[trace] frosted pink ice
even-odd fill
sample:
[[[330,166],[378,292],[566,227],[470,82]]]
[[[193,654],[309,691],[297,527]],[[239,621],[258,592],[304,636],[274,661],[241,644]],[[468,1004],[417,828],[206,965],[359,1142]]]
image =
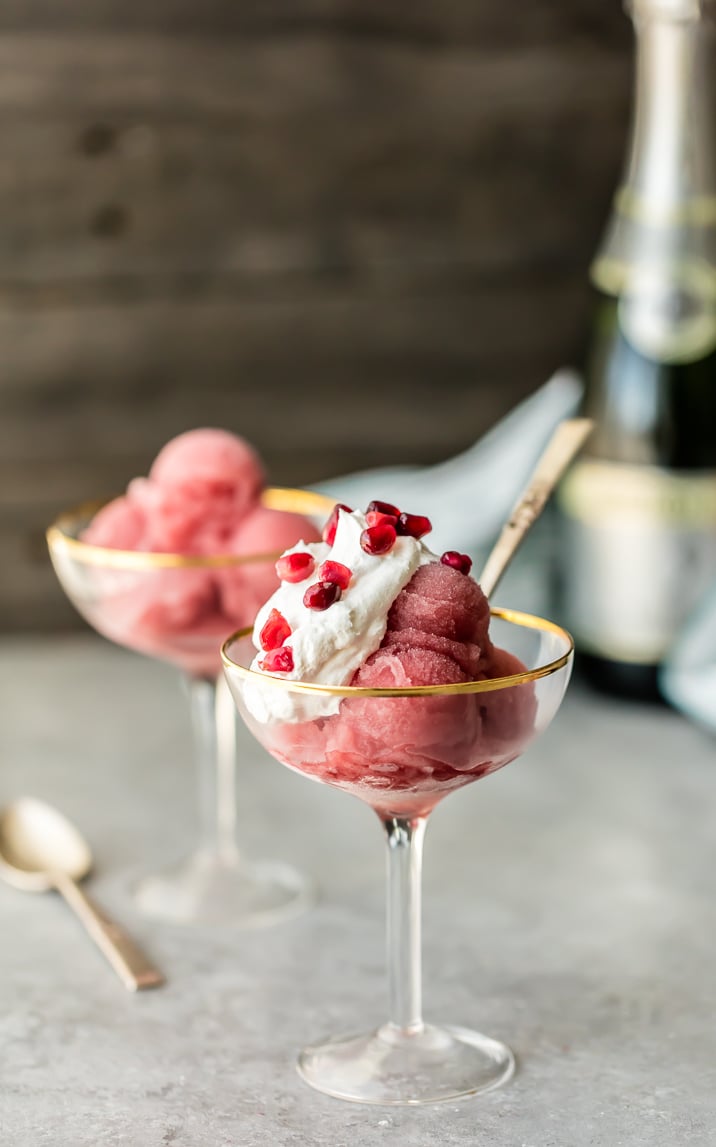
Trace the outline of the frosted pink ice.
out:
[[[204,555],[231,551],[231,543],[240,523],[257,505],[264,482],[263,468],[254,450],[240,438],[224,430],[207,428],[189,431],[170,441],[160,452],[152,466],[148,478],[137,478],[130,483],[126,494],[100,511],[85,531],[84,541],[114,548],[128,548],[159,552]],[[126,545],[125,520],[131,516],[133,526],[131,541]]]
[[[244,513],[257,499],[265,483],[264,469],[256,451],[243,439],[222,429],[198,428],[184,433],[170,440],[159,452],[150,470],[149,479],[167,489],[181,490],[188,498],[207,497],[216,505],[217,500],[224,498],[230,501],[232,514]]]
[[[95,514],[89,527],[84,531],[83,540],[97,546],[133,550],[141,547],[145,532],[145,517],[142,508],[125,497],[112,500]]]
[[[188,431],[169,442],[158,454],[147,478],[134,478],[124,495],[110,502],[96,514],[82,535],[84,541],[101,547],[207,558],[222,555],[268,555],[264,560],[232,565],[101,571],[104,590],[87,612],[95,626],[113,640],[178,663],[190,672],[205,675],[219,672],[218,644],[232,629],[251,624],[259,607],[277,586],[274,558],[301,539],[307,542],[319,540],[317,529],[301,515],[267,509],[260,504],[265,472],[254,449],[242,439],[224,430],[207,428]]]
[[[338,714],[312,722],[279,725],[269,746],[282,761],[321,780],[351,790],[384,813],[426,812],[447,792],[500,767],[516,757],[533,732],[536,703],[531,683],[489,692],[435,697],[387,698],[344,698]],[[451,684],[509,675],[525,670],[516,657],[493,646],[488,634],[489,605],[475,580],[438,562],[421,567],[395,600],[389,615],[388,628],[380,648],[357,670],[351,685],[382,688]]]

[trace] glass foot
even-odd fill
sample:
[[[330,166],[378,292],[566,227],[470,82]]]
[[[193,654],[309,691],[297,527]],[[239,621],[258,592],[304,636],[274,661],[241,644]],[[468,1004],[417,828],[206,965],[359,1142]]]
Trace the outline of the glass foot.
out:
[[[133,900],[138,910],[144,915],[177,923],[257,927],[267,926],[299,915],[315,901],[315,890],[312,883],[291,867],[277,862],[260,862],[247,864],[242,861],[228,862],[210,854],[199,852],[155,875],[142,877],[132,889]]]
[[[388,1024],[372,1034],[338,1038],[305,1049],[298,1059],[298,1071],[311,1086],[334,1097],[363,1103],[393,1105],[417,1105],[457,1099],[493,1089],[508,1081],[515,1071],[515,1059],[510,1049],[501,1043],[464,1028],[425,1026],[416,1033],[410,1034]]]

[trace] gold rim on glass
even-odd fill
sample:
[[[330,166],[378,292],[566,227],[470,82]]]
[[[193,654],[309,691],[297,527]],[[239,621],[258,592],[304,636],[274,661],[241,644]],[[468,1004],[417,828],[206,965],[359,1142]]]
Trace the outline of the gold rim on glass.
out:
[[[535,681],[553,674],[568,664],[574,652],[574,642],[570,634],[557,624],[537,616],[505,608],[490,608],[492,616],[523,627],[557,635],[567,643],[567,651],[557,659],[535,669],[507,676],[477,681],[440,685],[426,685],[401,688],[377,688],[345,685],[333,686],[312,682],[297,681],[258,672],[242,666],[231,658],[228,651],[233,643],[252,634],[253,627],[243,628],[228,637],[221,647],[221,658],[226,669],[237,673],[247,681],[260,679],[262,683],[296,692],[344,697],[409,697],[459,695],[494,691]]]
[[[65,554],[86,565],[125,569],[189,568],[194,567],[211,568],[233,566],[274,560],[281,554],[277,551],[240,555],[225,554],[203,555],[183,555],[177,553],[123,550],[89,544],[75,536],[78,527],[89,522],[91,518],[107,501],[98,500],[86,503],[72,510],[62,513],[46,531],[47,543],[52,554]],[[337,500],[312,491],[271,486],[262,492],[261,502],[265,508],[309,515],[321,516],[329,514],[335,505]]]

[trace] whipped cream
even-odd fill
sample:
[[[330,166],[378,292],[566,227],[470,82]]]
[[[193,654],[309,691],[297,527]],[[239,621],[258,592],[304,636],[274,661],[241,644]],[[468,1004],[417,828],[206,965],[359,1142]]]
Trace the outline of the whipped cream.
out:
[[[337,530],[332,547],[324,543],[300,544],[285,552],[310,552],[316,561],[316,568],[310,577],[298,583],[283,582],[257,614],[253,635],[254,645],[260,649],[260,633],[272,609],[278,610],[292,628],[285,644],[293,651],[294,670],[279,676],[286,679],[339,686],[349,684],[355,672],[380,645],[387,629],[388,613],[395,599],[420,566],[438,560],[422,541],[409,536],[399,536],[388,553],[376,555],[367,554],[360,545],[361,532],[368,526],[365,515],[359,511],[339,511]],[[262,723],[307,720],[337,712],[342,698],[317,694],[293,692],[254,680],[245,686],[244,701],[251,714]],[[338,601],[322,611],[307,608],[302,601],[307,588],[318,580],[318,566],[327,559],[341,563],[352,571],[351,582]],[[252,662],[251,669],[262,673],[263,652],[259,652]]]

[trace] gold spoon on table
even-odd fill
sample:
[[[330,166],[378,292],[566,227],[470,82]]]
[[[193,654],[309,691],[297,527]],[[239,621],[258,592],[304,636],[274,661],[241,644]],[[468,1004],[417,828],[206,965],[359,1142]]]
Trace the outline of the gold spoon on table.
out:
[[[128,990],[135,991],[160,986],[165,979],[123,929],[107,917],[79,887],[77,882],[87,875],[92,866],[92,856],[88,845],[71,823],[52,807],[35,799],[23,798],[0,810],[0,877],[22,891],[41,892],[52,890],[59,892],[74,911]]]

